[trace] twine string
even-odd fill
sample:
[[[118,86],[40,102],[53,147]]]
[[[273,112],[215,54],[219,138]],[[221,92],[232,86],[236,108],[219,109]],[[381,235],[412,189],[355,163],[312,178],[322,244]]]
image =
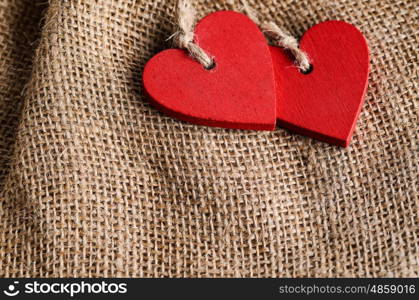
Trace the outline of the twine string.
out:
[[[240,0],[241,4],[241,10],[245,12],[247,16],[260,26],[261,30],[267,37],[271,39],[274,45],[285,49],[289,50],[295,59],[294,64],[304,73],[309,72],[312,67],[310,60],[306,52],[303,51],[299,46],[298,40],[288,32],[280,28],[276,23],[272,22],[262,22],[259,20],[257,11],[249,6],[246,0]]]
[[[289,50],[295,59],[295,65],[304,73],[308,72],[312,68],[309,57],[308,57],[307,53],[300,49],[299,44],[296,38],[284,30],[283,30],[276,24],[272,22],[266,22],[261,25],[261,28],[265,35],[272,39],[275,46],[278,46],[283,48]]]
[[[213,58],[208,55],[201,47],[194,42],[194,28],[195,24],[196,12],[190,1],[186,0],[178,0],[178,12],[177,16],[178,26],[178,31],[174,35],[174,42],[177,47],[185,49],[188,51],[189,55],[207,69],[214,67],[214,62]]]
[[[211,69],[215,63],[213,58],[194,42],[194,31],[196,12],[190,0],[178,0],[177,10],[178,9],[177,19],[178,23],[178,31],[173,35],[175,45],[180,48],[186,49],[191,57],[197,61],[207,69]],[[263,33],[272,40],[274,45],[285,49],[289,50],[295,59],[295,65],[304,73],[309,72],[312,67],[308,55],[299,46],[297,39],[289,33],[282,29],[276,24],[273,22],[262,22],[258,19],[258,15],[256,11],[248,5],[247,1],[241,0],[242,5],[242,9],[248,16],[251,19],[260,26]]]

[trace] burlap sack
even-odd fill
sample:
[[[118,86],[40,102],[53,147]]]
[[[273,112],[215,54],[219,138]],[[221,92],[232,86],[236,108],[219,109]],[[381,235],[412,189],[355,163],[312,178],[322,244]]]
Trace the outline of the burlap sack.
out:
[[[371,51],[371,74],[367,98],[350,148],[342,149],[292,134],[282,129],[271,132],[228,130],[190,125],[164,116],[147,103],[141,88],[141,72],[146,61],[157,52],[171,45],[165,41],[174,31],[174,2],[161,0],[125,1],[66,1],[0,0],[0,273],[2,277],[32,276],[225,277],[316,276],[419,276],[417,168],[417,41],[418,4],[416,0],[330,1],[316,0],[296,1],[270,0],[249,2],[263,20],[273,20],[296,36],[320,21],[331,19],[345,20],[358,26],[367,37]],[[238,2],[201,1],[196,4],[200,18],[213,10],[239,8]]]

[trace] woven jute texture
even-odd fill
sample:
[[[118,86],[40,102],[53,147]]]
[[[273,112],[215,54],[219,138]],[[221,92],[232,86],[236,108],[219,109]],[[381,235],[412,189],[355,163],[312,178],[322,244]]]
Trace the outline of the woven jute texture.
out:
[[[171,46],[167,39],[175,30],[175,2],[162,0],[133,1],[55,0],[0,0],[0,273],[1,277],[52,276],[195,277],[278,277],[287,276],[344,277],[419,276],[417,166],[417,87],[418,4],[416,0],[304,1],[278,0],[248,1],[263,21],[273,21],[297,37],[320,20],[339,19],[353,23],[365,34],[371,50],[371,71],[368,92],[351,146],[345,150],[277,129],[273,133],[210,128],[192,125],[166,117],[148,104],[141,87],[141,75],[145,62],[159,51]],[[239,1],[197,1],[198,18],[220,9],[240,9]]]

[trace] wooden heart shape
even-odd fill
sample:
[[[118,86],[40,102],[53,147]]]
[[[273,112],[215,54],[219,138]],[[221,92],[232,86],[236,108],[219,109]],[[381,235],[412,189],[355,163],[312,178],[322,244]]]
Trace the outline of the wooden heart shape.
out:
[[[210,70],[205,69],[202,65],[190,57],[186,51],[177,49],[170,49],[162,51],[149,60],[145,67],[143,74],[143,85],[152,103],[159,109],[173,117],[197,124],[229,128],[265,130],[275,130],[276,116],[276,90],[281,84],[276,82],[276,87],[271,55],[265,38],[256,24],[243,14],[231,11],[220,11],[211,14],[202,19],[197,25],[195,31],[195,42],[215,60],[215,67]]]
[[[368,81],[369,63],[368,47],[365,38],[357,28],[350,24],[340,21],[327,21],[311,27],[303,36],[300,42],[300,48],[307,53],[312,64],[312,69],[310,73],[306,74],[301,73],[295,66],[291,57],[283,49],[276,47],[270,47],[276,77],[279,83],[277,87],[277,113],[278,125],[304,135],[333,144],[345,147],[349,145],[364,98]]]

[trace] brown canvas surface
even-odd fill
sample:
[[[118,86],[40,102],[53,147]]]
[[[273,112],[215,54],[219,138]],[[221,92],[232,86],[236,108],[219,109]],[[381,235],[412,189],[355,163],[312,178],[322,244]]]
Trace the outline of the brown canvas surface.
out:
[[[319,0],[291,1],[278,0],[248,1],[262,20],[272,20],[296,36],[322,20],[339,19],[355,24],[368,38],[371,54],[371,70],[368,92],[351,146],[345,150],[277,129],[273,132],[257,132],[211,128],[196,126],[168,118],[149,106],[141,90],[141,73],[145,62],[157,52],[171,46],[166,40],[174,31],[174,0],[106,1],[82,0],[66,1],[0,0],[0,277],[40,276],[215,277],[342,276],[419,276],[417,165],[417,141],[418,136],[417,91],[418,2],[414,0],[328,1]],[[238,2],[197,1],[198,18],[216,10],[239,8]]]

